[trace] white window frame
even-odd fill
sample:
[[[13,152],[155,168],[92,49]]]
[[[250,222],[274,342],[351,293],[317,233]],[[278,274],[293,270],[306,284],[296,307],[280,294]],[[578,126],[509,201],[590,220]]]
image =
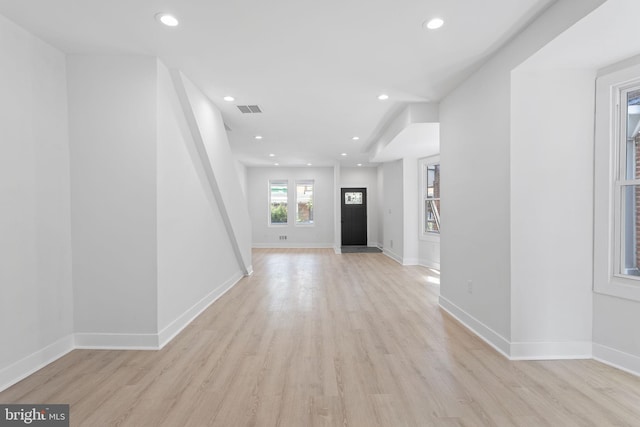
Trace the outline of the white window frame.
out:
[[[629,184],[640,184],[640,180],[625,180],[621,175],[620,158],[621,138],[626,139],[626,104],[626,99],[621,99],[621,94],[632,87],[640,87],[640,64],[600,76],[596,83],[596,98],[594,168],[594,292],[631,300],[640,301],[640,277],[625,275],[618,272],[622,257],[621,240],[621,211],[622,201],[620,196],[621,188]]]
[[[420,210],[419,219],[420,223],[418,228],[419,232],[419,239],[427,241],[440,241],[440,232],[434,232],[425,230],[425,200],[428,200],[425,196],[426,192],[426,179],[424,175],[426,167],[437,164],[440,164],[440,155],[436,156],[433,156],[421,159],[418,162],[419,196]]]
[[[290,208],[290,201],[289,203],[290,195],[290,188],[289,183],[287,179],[272,179],[268,181],[268,195],[267,218],[267,223],[269,227],[287,227],[289,224],[291,215]],[[272,201],[271,199],[272,193],[271,189],[273,185],[283,185],[287,187],[287,221],[284,223],[272,223],[271,218],[271,209]]]
[[[310,179],[304,180],[295,180],[295,218],[294,222],[296,226],[305,227],[315,227],[315,192],[316,190],[315,185],[315,181]],[[309,222],[298,222],[298,185],[312,185],[312,196],[311,198],[313,206],[313,215],[314,219]]]

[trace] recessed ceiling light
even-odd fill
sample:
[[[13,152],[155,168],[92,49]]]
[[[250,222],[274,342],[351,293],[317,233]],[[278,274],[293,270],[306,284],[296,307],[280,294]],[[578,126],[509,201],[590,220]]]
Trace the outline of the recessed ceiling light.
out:
[[[274,163],[274,166],[279,166],[279,163]]]
[[[381,100],[385,100],[389,99],[389,96],[386,94],[382,94],[378,96],[378,99]]]
[[[307,163],[307,166],[312,166],[312,163]]]
[[[341,156],[347,156],[347,153],[341,153]]]
[[[271,153],[270,152],[269,157],[275,157],[275,154]]]
[[[257,140],[260,140],[264,138],[260,135],[256,135],[254,138]]]
[[[231,102],[232,102],[236,99],[234,97],[230,96],[224,96],[224,101]]]
[[[356,141],[360,139],[358,136],[355,136],[351,139],[355,141]]]
[[[423,23],[423,28],[429,29],[430,30],[434,30],[440,28],[444,25],[444,23],[443,19],[439,18],[434,18],[432,19]]]
[[[358,163],[357,166],[360,167],[363,165],[360,163]]]
[[[170,14],[166,13],[159,13],[155,15],[155,16],[158,21],[166,26],[173,27],[179,26],[179,22],[176,17]]]

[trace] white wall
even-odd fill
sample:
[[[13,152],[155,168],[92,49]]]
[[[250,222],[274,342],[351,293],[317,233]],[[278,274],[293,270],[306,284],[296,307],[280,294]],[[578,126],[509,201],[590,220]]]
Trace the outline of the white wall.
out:
[[[156,58],[139,56],[68,56],[68,72],[71,174],[71,199],[75,317],[75,332],[91,334],[91,340],[98,340],[101,334],[156,334],[157,328],[156,198]]]
[[[234,253],[228,233],[220,213],[220,208],[210,188],[201,158],[195,145],[185,118],[169,72],[163,64],[158,61],[157,136],[157,201],[158,329],[160,333],[160,344],[164,343],[188,323],[191,319],[232,285],[243,275]]]
[[[594,350],[594,357],[613,365],[640,375],[640,336],[637,332],[636,326],[640,320],[640,302],[599,294],[594,294],[593,332]]]
[[[640,43],[635,35],[636,29],[634,20],[640,10],[638,3],[631,0],[609,0],[538,52],[512,73],[513,90],[512,95],[512,222],[527,220],[527,227],[512,227],[512,326],[512,354],[517,357],[519,351],[531,349],[532,342],[556,353],[578,356],[585,353],[586,341],[592,340],[593,356],[607,363],[640,374],[640,338],[629,326],[640,322],[640,302],[591,292],[592,283],[601,290],[600,276],[592,277],[593,261],[606,269],[608,264],[606,253],[592,252],[593,232],[607,227],[606,223],[593,223],[593,206],[601,208],[603,201],[593,199],[594,159],[599,168],[607,155],[593,158],[594,96],[595,78],[639,63]],[[543,215],[535,208],[545,200],[555,206],[553,216]],[[596,184],[607,186],[607,176],[595,175]],[[542,170],[535,165],[545,165]]]
[[[404,251],[404,219],[403,196],[403,160],[396,160],[398,161],[384,163],[382,167],[383,175],[383,192],[384,196],[382,204],[384,234],[383,248],[383,252],[400,263],[403,263]]]
[[[247,199],[246,194],[247,196],[247,170],[246,166],[242,163],[238,161],[235,161],[236,172],[241,189],[245,200]]]
[[[334,210],[334,167],[311,167],[297,168],[275,167],[271,168],[257,167],[247,167],[247,187],[249,208],[253,229],[253,247],[319,247],[334,248],[334,225],[335,221]],[[269,180],[287,180],[289,184],[289,224],[285,226],[269,226],[268,222],[269,214]],[[295,226],[295,180],[314,180],[314,226]],[[278,238],[282,235],[287,235],[287,240],[283,241]]]
[[[419,220],[420,214],[419,191],[418,162],[418,158],[414,157],[404,157],[402,161],[403,181],[402,185],[403,203],[403,265],[416,265],[420,264],[419,256],[420,244],[420,225]]]
[[[378,237],[378,246],[383,249],[385,240],[384,231],[384,222],[385,216],[384,203],[385,197],[384,188],[384,163],[376,167],[377,183],[378,192],[377,197],[378,202],[377,205],[378,229],[377,233]]]
[[[378,234],[379,230],[379,208],[378,173],[378,169],[373,167],[343,167],[341,170],[341,177],[340,188],[367,188],[367,241],[369,246],[383,246]]]
[[[640,324],[640,301],[596,292],[593,297],[593,351],[596,358],[640,375],[640,337],[630,325]],[[594,279],[594,289],[605,292],[615,290],[610,287],[610,271],[608,255],[609,249],[607,242],[609,238],[608,225],[610,220],[606,193],[610,191],[608,156],[609,140],[602,141],[600,135],[609,133],[609,115],[607,110],[600,110],[608,101],[597,98],[596,117],[596,174],[595,225],[594,223],[596,249],[594,253],[595,270]],[[628,69],[640,65],[640,44],[636,36],[620,35],[606,39],[615,46],[605,50],[610,53],[621,45],[614,42],[618,40],[626,40],[625,47],[630,48],[635,47],[635,55],[625,60],[610,64],[597,71],[598,76],[606,80],[614,73],[621,71],[625,74],[631,73]],[[622,4],[626,19],[632,19],[640,10],[628,15],[630,5]],[[609,90],[606,86],[596,92],[600,95]],[[604,16],[600,21],[610,21],[611,17]],[[621,28],[632,30],[636,28],[625,25]],[[631,292],[637,294],[637,289],[624,289]],[[602,115],[606,118],[602,123]],[[633,7],[639,7],[636,2]],[[624,3],[620,0],[616,3]]]
[[[341,232],[342,234],[341,226],[342,222],[341,211],[341,197],[342,199],[341,191],[338,185],[334,185],[334,192],[333,196],[334,204],[333,210],[334,214],[334,243],[334,251],[337,255],[341,253]],[[333,169],[333,182],[337,183],[341,182],[341,169],[340,165],[336,162]]]
[[[511,234],[510,195],[510,132],[511,70],[603,1],[597,0],[579,2],[568,0],[560,0],[549,8],[534,22],[496,54],[468,79],[443,100],[440,105],[441,135],[442,195],[443,227],[441,237],[441,305],[469,325],[485,339],[506,354],[510,354],[511,324]]]
[[[217,202],[235,254],[239,264],[245,275],[252,273],[251,236],[252,225],[247,208],[247,203],[236,167],[236,160],[233,155],[228,141],[227,132],[220,112],[207,96],[179,71],[175,69],[172,73],[173,82],[178,94],[187,123],[201,158],[209,184],[209,189],[213,192]]]
[[[0,389],[72,348],[72,333],[73,311],[69,198],[69,168],[67,103],[64,55],[0,16],[0,131],[0,279],[0,334],[2,341],[0,348]]]
[[[511,197],[511,357],[589,357],[591,353],[592,327],[593,173],[593,124],[595,71],[569,68],[530,72],[525,64],[512,72],[510,169]]]

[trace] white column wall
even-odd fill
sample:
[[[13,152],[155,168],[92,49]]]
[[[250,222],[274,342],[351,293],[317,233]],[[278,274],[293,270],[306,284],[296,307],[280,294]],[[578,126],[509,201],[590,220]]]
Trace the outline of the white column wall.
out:
[[[459,86],[440,103],[443,229],[441,236],[441,305],[468,325],[495,347],[505,354],[510,354],[511,326],[511,255],[510,176],[511,71],[556,36],[599,5],[603,0],[578,1],[560,0],[547,9],[543,14],[491,58],[467,80]]]
[[[511,193],[511,356],[515,358],[547,358],[590,357],[592,336],[593,206],[593,123],[595,70],[569,69],[564,70],[530,71],[518,69],[512,73],[511,106]]]
[[[383,188],[382,217],[384,239],[383,244],[383,252],[400,263],[403,263],[404,251],[404,220],[403,189],[403,160],[396,160],[398,161],[384,163],[382,167],[383,173]]]
[[[75,327],[80,345],[110,344],[115,335],[119,341],[128,338],[147,338],[146,345],[153,346],[157,323],[156,196],[156,58],[140,56],[68,56],[68,71],[71,174],[71,200],[75,318]]]
[[[402,159],[403,181],[402,187],[403,199],[403,265],[418,265],[420,262],[419,258],[420,244],[419,237],[420,233],[419,228],[420,225],[419,220],[420,211],[419,194],[418,186],[419,182],[418,175],[418,158],[414,157],[407,157]]]

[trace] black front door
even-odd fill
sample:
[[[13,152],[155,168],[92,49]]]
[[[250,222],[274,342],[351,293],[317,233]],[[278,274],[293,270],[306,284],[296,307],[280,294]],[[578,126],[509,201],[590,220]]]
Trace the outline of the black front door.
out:
[[[341,188],[341,216],[342,246],[356,245],[363,246],[367,246],[367,213],[366,188]]]

